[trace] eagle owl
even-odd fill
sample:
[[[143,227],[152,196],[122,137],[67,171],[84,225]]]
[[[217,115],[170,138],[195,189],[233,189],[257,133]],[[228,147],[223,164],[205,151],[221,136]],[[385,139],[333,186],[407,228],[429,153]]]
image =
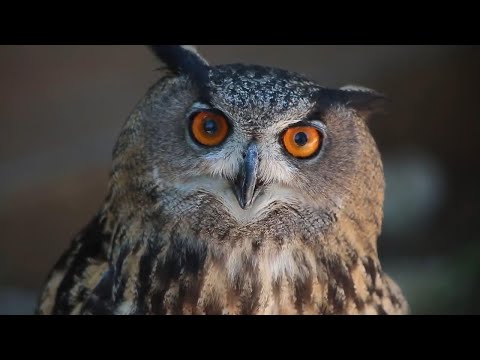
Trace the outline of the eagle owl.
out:
[[[150,48],[164,64],[166,70],[130,115],[123,127],[113,151],[113,161],[107,195],[99,212],[77,236],[49,274],[36,311],[41,314],[408,314],[408,306],[399,288],[383,271],[378,257],[376,244],[383,218],[384,180],[381,158],[365,122],[384,100],[381,95],[368,89],[350,86],[338,89],[326,88],[298,74],[274,68],[240,64],[211,66],[190,46],[154,46]]]

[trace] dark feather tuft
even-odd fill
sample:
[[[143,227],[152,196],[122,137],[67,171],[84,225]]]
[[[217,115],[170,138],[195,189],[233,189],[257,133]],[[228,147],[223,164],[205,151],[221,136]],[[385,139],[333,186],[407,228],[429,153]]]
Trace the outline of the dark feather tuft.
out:
[[[208,83],[209,66],[205,60],[191,48],[180,45],[148,45],[153,52],[168,68],[172,72],[179,75],[183,74],[188,76],[198,87],[201,90],[205,89]]]
[[[312,113],[322,113],[333,105],[338,104],[354,109],[360,116],[366,119],[370,118],[373,114],[385,114],[391,102],[389,98],[375,91],[367,89],[361,89],[345,88],[339,89],[323,88],[318,93],[316,101],[316,106]]]

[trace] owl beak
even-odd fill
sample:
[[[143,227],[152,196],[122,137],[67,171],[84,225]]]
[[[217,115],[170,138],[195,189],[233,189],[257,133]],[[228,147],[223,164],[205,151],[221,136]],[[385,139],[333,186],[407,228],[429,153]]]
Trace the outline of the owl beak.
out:
[[[244,209],[250,207],[253,202],[257,183],[257,174],[259,161],[258,154],[258,150],[256,144],[252,142],[248,146],[244,156],[244,161],[234,185],[237,199],[241,208]]]

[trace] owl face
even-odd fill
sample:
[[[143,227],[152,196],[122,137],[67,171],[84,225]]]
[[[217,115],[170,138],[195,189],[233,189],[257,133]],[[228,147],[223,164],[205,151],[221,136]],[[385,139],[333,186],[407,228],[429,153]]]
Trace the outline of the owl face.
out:
[[[231,218],[233,222],[242,225],[258,222],[279,209],[293,213],[324,212],[342,208],[347,200],[364,196],[364,191],[357,190],[359,176],[369,180],[360,160],[366,151],[370,151],[372,141],[361,114],[378,95],[367,91],[327,89],[297,74],[277,69],[248,65],[227,65],[210,67],[196,54],[189,51],[199,63],[191,69],[176,69],[176,76],[164,76],[152,89],[133,114],[127,126],[141,123],[129,137],[129,144],[137,144],[134,151],[138,154],[141,174],[134,175],[146,181],[146,188],[154,188],[162,194],[159,198],[169,203],[179,203],[178,207],[167,207],[177,214],[180,206],[183,214],[195,218],[199,216],[196,212],[205,212],[208,204],[216,209],[218,216]]]

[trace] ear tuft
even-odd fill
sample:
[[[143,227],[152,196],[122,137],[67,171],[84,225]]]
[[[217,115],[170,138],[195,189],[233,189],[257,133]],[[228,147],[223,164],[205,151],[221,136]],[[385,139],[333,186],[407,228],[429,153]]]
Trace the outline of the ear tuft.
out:
[[[391,101],[388,97],[374,90],[365,87],[353,85],[348,85],[340,88],[346,101],[346,105],[353,108],[363,117],[367,118],[375,114],[383,113],[387,113],[387,108]]]
[[[149,47],[157,57],[161,61],[166,65],[169,70],[175,74],[181,75],[182,74],[187,75],[199,85],[204,86],[208,81],[208,76],[209,66],[207,62],[197,51],[192,45],[149,45]]]

